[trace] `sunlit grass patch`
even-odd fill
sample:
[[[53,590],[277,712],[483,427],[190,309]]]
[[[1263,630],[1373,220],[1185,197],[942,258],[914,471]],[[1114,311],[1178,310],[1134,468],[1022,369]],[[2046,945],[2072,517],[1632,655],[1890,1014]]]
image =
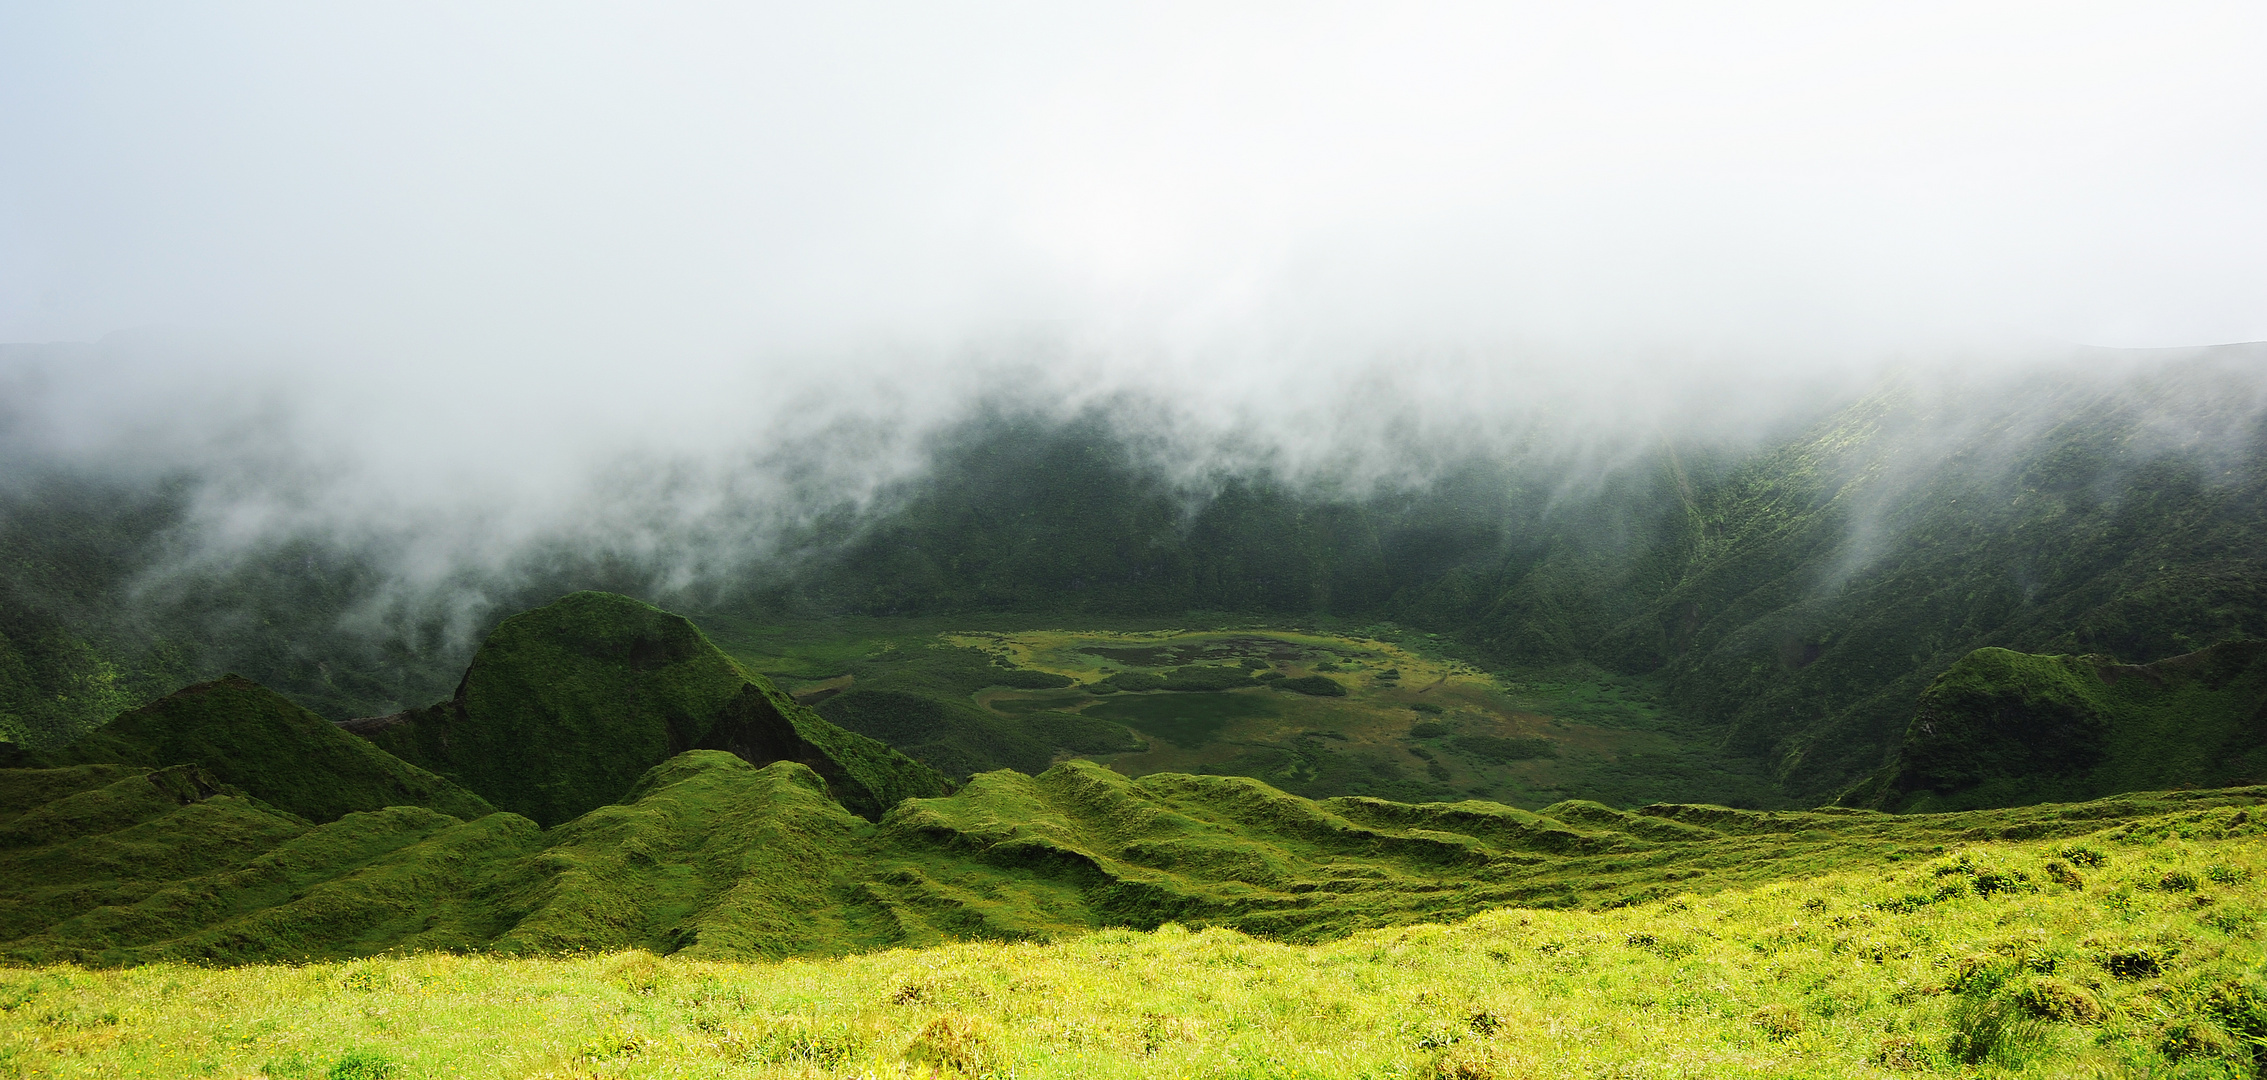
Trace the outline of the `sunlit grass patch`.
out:
[[[1215,927],[1101,931],[1056,944],[966,943],[823,960],[749,964],[684,961],[638,952],[533,960],[439,954],[300,966],[0,969],[0,1075],[357,1077],[970,1076],[1461,1077],[2254,1076],[2267,1023],[2259,921],[2267,847],[2256,837],[2182,839],[2174,823],[2072,842],[1976,843],[1902,865],[1590,912],[1500,909],[1457,923],[1384,928],[1317,945],[1286,945]]]

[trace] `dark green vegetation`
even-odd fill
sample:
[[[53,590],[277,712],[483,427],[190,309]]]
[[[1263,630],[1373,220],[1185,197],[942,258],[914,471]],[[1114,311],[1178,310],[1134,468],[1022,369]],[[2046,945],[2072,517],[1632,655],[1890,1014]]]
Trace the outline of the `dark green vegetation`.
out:
[[[1895,755],[1922,690],[1977,648],[2105,656],[2140,667],[2226,641],[2267,637],[2267,450],[2253,393],[2261,348],[2244,346],[2139,357],[2102,354],[1953,399],[1898,382],[1806,418],[1754,446],[1691,439],[1631,442],[1593,459],[1543,438],[1517,455],[1438,462],[1421,481],[1369,490],[1292,482],[1261,469],[1180,482],[1104,411],[1064,421],[988,411],[936,442],[930,471],[855,509],[847,504],[779,537],[777,563],[720,561],[696,591],[701,624],[716,629],[785,625],[824,645],[885,624],[926,629],[1271,625],[1351,632],[1390,622],[1523,688],[1545,716],[1579,724],[1584,706],[1657,737],[1654,749],[1567,774],[1576,794],[1632,803],[1652,797],[1649,778],[1668,777],[1693,797],[1781,806],[1817,805],[1876,772]],[[29,460],[0,483],[0,735],[34,747],[66,741],[120,710],[229,670],[246,675],[332,720],[396,714],[448,695],[489,618],[580,588],[668,596],[677,562],[546,544],[497,578],[459,582],[493,605],[467,623],[452,595],[404,602],[388,591],[385,554],[290,537],[217,559],[199,557],[201,478],[185,471],[145,483]],[[978,702],[965,665],[919,653],[889,676],[890,658],[782,644],[812,681],[854,675],[839,716],[879,730],[897,708],[849,694],[887,689],[938,703],[925,737],[899,742],[955,776],[1007,764],[1026,772],[1129,736],[1081,725],[1035,735]],[[1207,664],[1129,644],[1123,685]],[[1321,666],[1271,680],[1338,679]],[[2197,772],[2165,779],[2195,785],[2227,778]],[[604,784],[629,783],[636,770],[609,767]]]
[[[817,714],[843,728],[885,742],[957,779],[998,768],[1040,772],[1064,753],[1112,753],[1139,749],[1142,742],[1122,725],[1043,707],[1053,700],[1041,700],[1019,715],[1008,716],[979,704],[973,697],[984,690],[1067,691],[1073,680],[1058,674],[1012,667],[978,651],[946,645],[928,634],[902,636],[827,657],[816,670],[766,657],[786,674],[802,674],[804,685],[826,686],[815,695]]]
[[[1936,679],[1922,696],[1896,763],[1839,801],[1904,810],[1965,808],[2084,798],[2200,780],[2211,787],[2250,783],[2267,774],[2267,642],[2228,643],[2148,665],[2123,665],[2099,656],[2041,656],[1987,648],[1965,657]]]
[[[1252,612],[1283,620],[1386,618],[1441,635],[1445,647],[1519,677],[1571,681],[1603,674],[1643,684],[1656,705],[1770,772],[1778,800],[1813,805],[1877,770],[1895,750],[1921,689],[1977,647],[2109,655],[2144,664],[2231,639],[2267,636],[2267,451],[2252,393],[2258,346],[2164,356],[2144,374],[2121,379],[2056,373],[1954,403],[1933,399],[1926,387],[1892,384],[1755,450],[1667,445],[1579,479],[1553,460],[1473,461],[1437,472],[1426,485],[1355,500],[1313,496],[1262,475],[1225,479],[1195,508],[1097,421],[1084,425],[994,424],[940,450],[938,470],[850,544],[776,592],[773,604],[889,615],[1075,610],[1149,615],[1190,610]]]
[[[949,786],[942,776],[871,739],[837,728],[787,697],[762,675],[746,673],[683,618],[625,597],[584,591],[504,621],[484,642],[451,700],[424,709],[349,722],[347,726],[386,750],[480,791],[498,806],[551,826],[616,800],[648,769],[678,752],[698,748],[727,750],[753,762],[798,761],[818,771],[844,806],[873,817],[905,798],[941,794]]]
[[[722,959],[825,953],[958,939],[1048,939],[1108,926],[1151,927],[1172,919],[1303,941],[1368,927],[1453,918],[1504,905],[1596,908],[1836,870],[1883,866],[1973,840],[2075,837],[2117,827],[2252,835],[2267,788],[2134,796],[2093,803],[1914,817],[1862,812],[1774,813],[1664,804],[1632,813],[1574,801],[1533,813],[1489,803],[1406,805],[1367,798],[1306,801],[1245,778],[1159,774],[1133,780],[1087,762],[1066,763],[1038,776],[988,772],[951,797],[908,800],[874,823],[845,811],[815,772],[793,761],[758,767],[726,752],[693,750],[651,768],[619,805],[604,806],[546,832],[519,814],[494,813],[469,822],[414,806],[355,813],[318,825],[231,791],[197,770],[103,766],[0,771],[0,955],[14,962],[134,963],[169,958],[232,963],[367,955],[389,950],[458,949],[547,952],[634,947]]]
[[[1278,715],[1273,703],[1253,694],[1204,693],[1190,694],[1124,696],[1087,709],[1084,715],[1109,720],[1121,720],[1146,733],[1164,738],[1188,749],[1203,745],[1233,720]]]
[[[468,819],[494,812],[486,801],[459,785],[384,752],[259,685],[234,676],[188,687],[149,705],[124,713],[70,746],[16,756],[18,766],[161,769],[188,765],[277,809],[316,821],[331,821],[352,812],[413,805]]]

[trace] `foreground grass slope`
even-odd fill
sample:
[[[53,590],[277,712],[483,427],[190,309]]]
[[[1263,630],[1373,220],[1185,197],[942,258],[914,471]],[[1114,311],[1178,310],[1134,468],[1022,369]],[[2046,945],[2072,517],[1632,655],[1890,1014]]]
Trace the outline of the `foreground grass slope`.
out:
[[[1594,911],[1493,909],[1455,923],[1391,927],[1304,946],[1257,939],[1227,928],[1105,931],[1054,944],[987,942],[750,965],[658,957],[639,951],[522,961],[443,954],[297,966],[0,969],[0,1070],[17,1076],[512,1077],[1188,1076],[1274,1078],[2093,1076],[2252,1077],[2267,1063],[2267,944],[2267,848],[2257,810],[2219,807],[2144,817],[2074,839],[1958,843],[1903,862]]]

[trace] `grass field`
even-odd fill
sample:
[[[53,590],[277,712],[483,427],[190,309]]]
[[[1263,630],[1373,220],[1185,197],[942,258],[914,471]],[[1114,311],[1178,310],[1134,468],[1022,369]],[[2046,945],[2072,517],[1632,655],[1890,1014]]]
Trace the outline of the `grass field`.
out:
[[[1592,911],[1493,910],[1455,924],[1376,929],[1315,946],[1272,943],[1224,929],[1107,930],[1055,944],[966,943],[825,960],[740,964],[672,960],[634,952],[535,961],[437,954],[299,966],[0,969],[0,1076],[269,1078],[907,1076],[1449,1077],[2256,1076],[2267,1059],[2266,846],[2243,810],[2149,818],[2076,840],[1973,844],[1895,866]]]
[[[1451,656],[1435,639],[1388,625],[1326,630],[1240,624],[1219,629],[971,629],[930,622],[852,619],[813,625],[713,626],[717,641],[748,667],[770,674],[795,693],[824,696],[872,684],[914,690],[1018,724],[1043,724],[1048,715],[1074,715],[1122,723],[1145,737],[1146,748],[1122,752],[1058,752],[1102,762],[1127,775],[1186,772],[1249,776],[1310,798],[1365,794],[1407,802],[1481,798],[1532,809],[1573,797],[1626,806],[1668,801],[1769,808],[1782,802],[1757,767],[1719,752],[1721,735],[1670,715],[1640,685],[1583,669],[1512,675],[1487,671]],[[943,648],[1073,680],[1071,688],[1054,690],[892,682],[885,660]],[[1268,688],[1259,681],[1214,692],[1149,691],[1098,696],[1088,689],[1114,675],[1156,675],[1239,665],[1273,679],[1328,678],[1347,691],[1344,697],[1315,697]],[[1515,740],[1540,753],[1502,754],[1500,740]]]
[[[986,707],[1012,716],[1039,708],[1079,709],[1086,715],[1117,720],[1152,738],[1148,751],[1095,757],[1130,775],[1170,771],[1247,775],[1311,797],[1364,793],[1409,800],[1479,797],[1532,809],[1573,796],[1623,805],[1654,801],[1702,801],[1754,805],[1762,785],[1739,766],[1712,757],[1696,734],[1680,728],[1634,686],[1598,679],[1510,681],[1426,647],[1420,635],[1336,633],[1250,628],[1212,631],[1162,630],[1138,633],[1068,630],[947,634],[946,641],[992,653],[1018,666],[1064,675],[1087,686],[1115,672],[1163,673],[1193,665],[1260,664],[1290,679],[1319,675],[1341,684],[1347,696],[1319,698],[1252,687],[1211,694],[1161,692],[1114,696],[1098,704],[1069,693],[991,691],[979,699]],[[1483,751],[1492,740],[1525,740],[1542,753],[1507,758]]]

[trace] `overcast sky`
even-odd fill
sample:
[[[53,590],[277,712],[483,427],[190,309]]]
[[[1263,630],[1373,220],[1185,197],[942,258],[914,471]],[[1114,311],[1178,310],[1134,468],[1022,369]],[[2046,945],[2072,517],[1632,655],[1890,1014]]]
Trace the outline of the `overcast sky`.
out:
[[[2267,5],[2251,2],[1224,4],[570,4],[12,3],[0,7],[0,341],[114,340],[112,366],[47,374],[33,412],[147,439],[148,414],[259,384],[303,412],[314,435],[393,461],[404,489],[484,455],[515,485],[535,461],[613,429],[670,453],[733,428],[820,421],[847,396],[912,409],[973,394],[977,369],[1056,356],[1049,393],[1158,385],[1248,416],[1272,395],[1361,394],[1362,380],[1414,369],[1393,391],[1463,416],[1553,378],[1573,385],[1606,371],[1613,393],[1667,407],[1697,386],[1774,386],[1781,372],[2066,343],[2158,347],[2267,338]]]

